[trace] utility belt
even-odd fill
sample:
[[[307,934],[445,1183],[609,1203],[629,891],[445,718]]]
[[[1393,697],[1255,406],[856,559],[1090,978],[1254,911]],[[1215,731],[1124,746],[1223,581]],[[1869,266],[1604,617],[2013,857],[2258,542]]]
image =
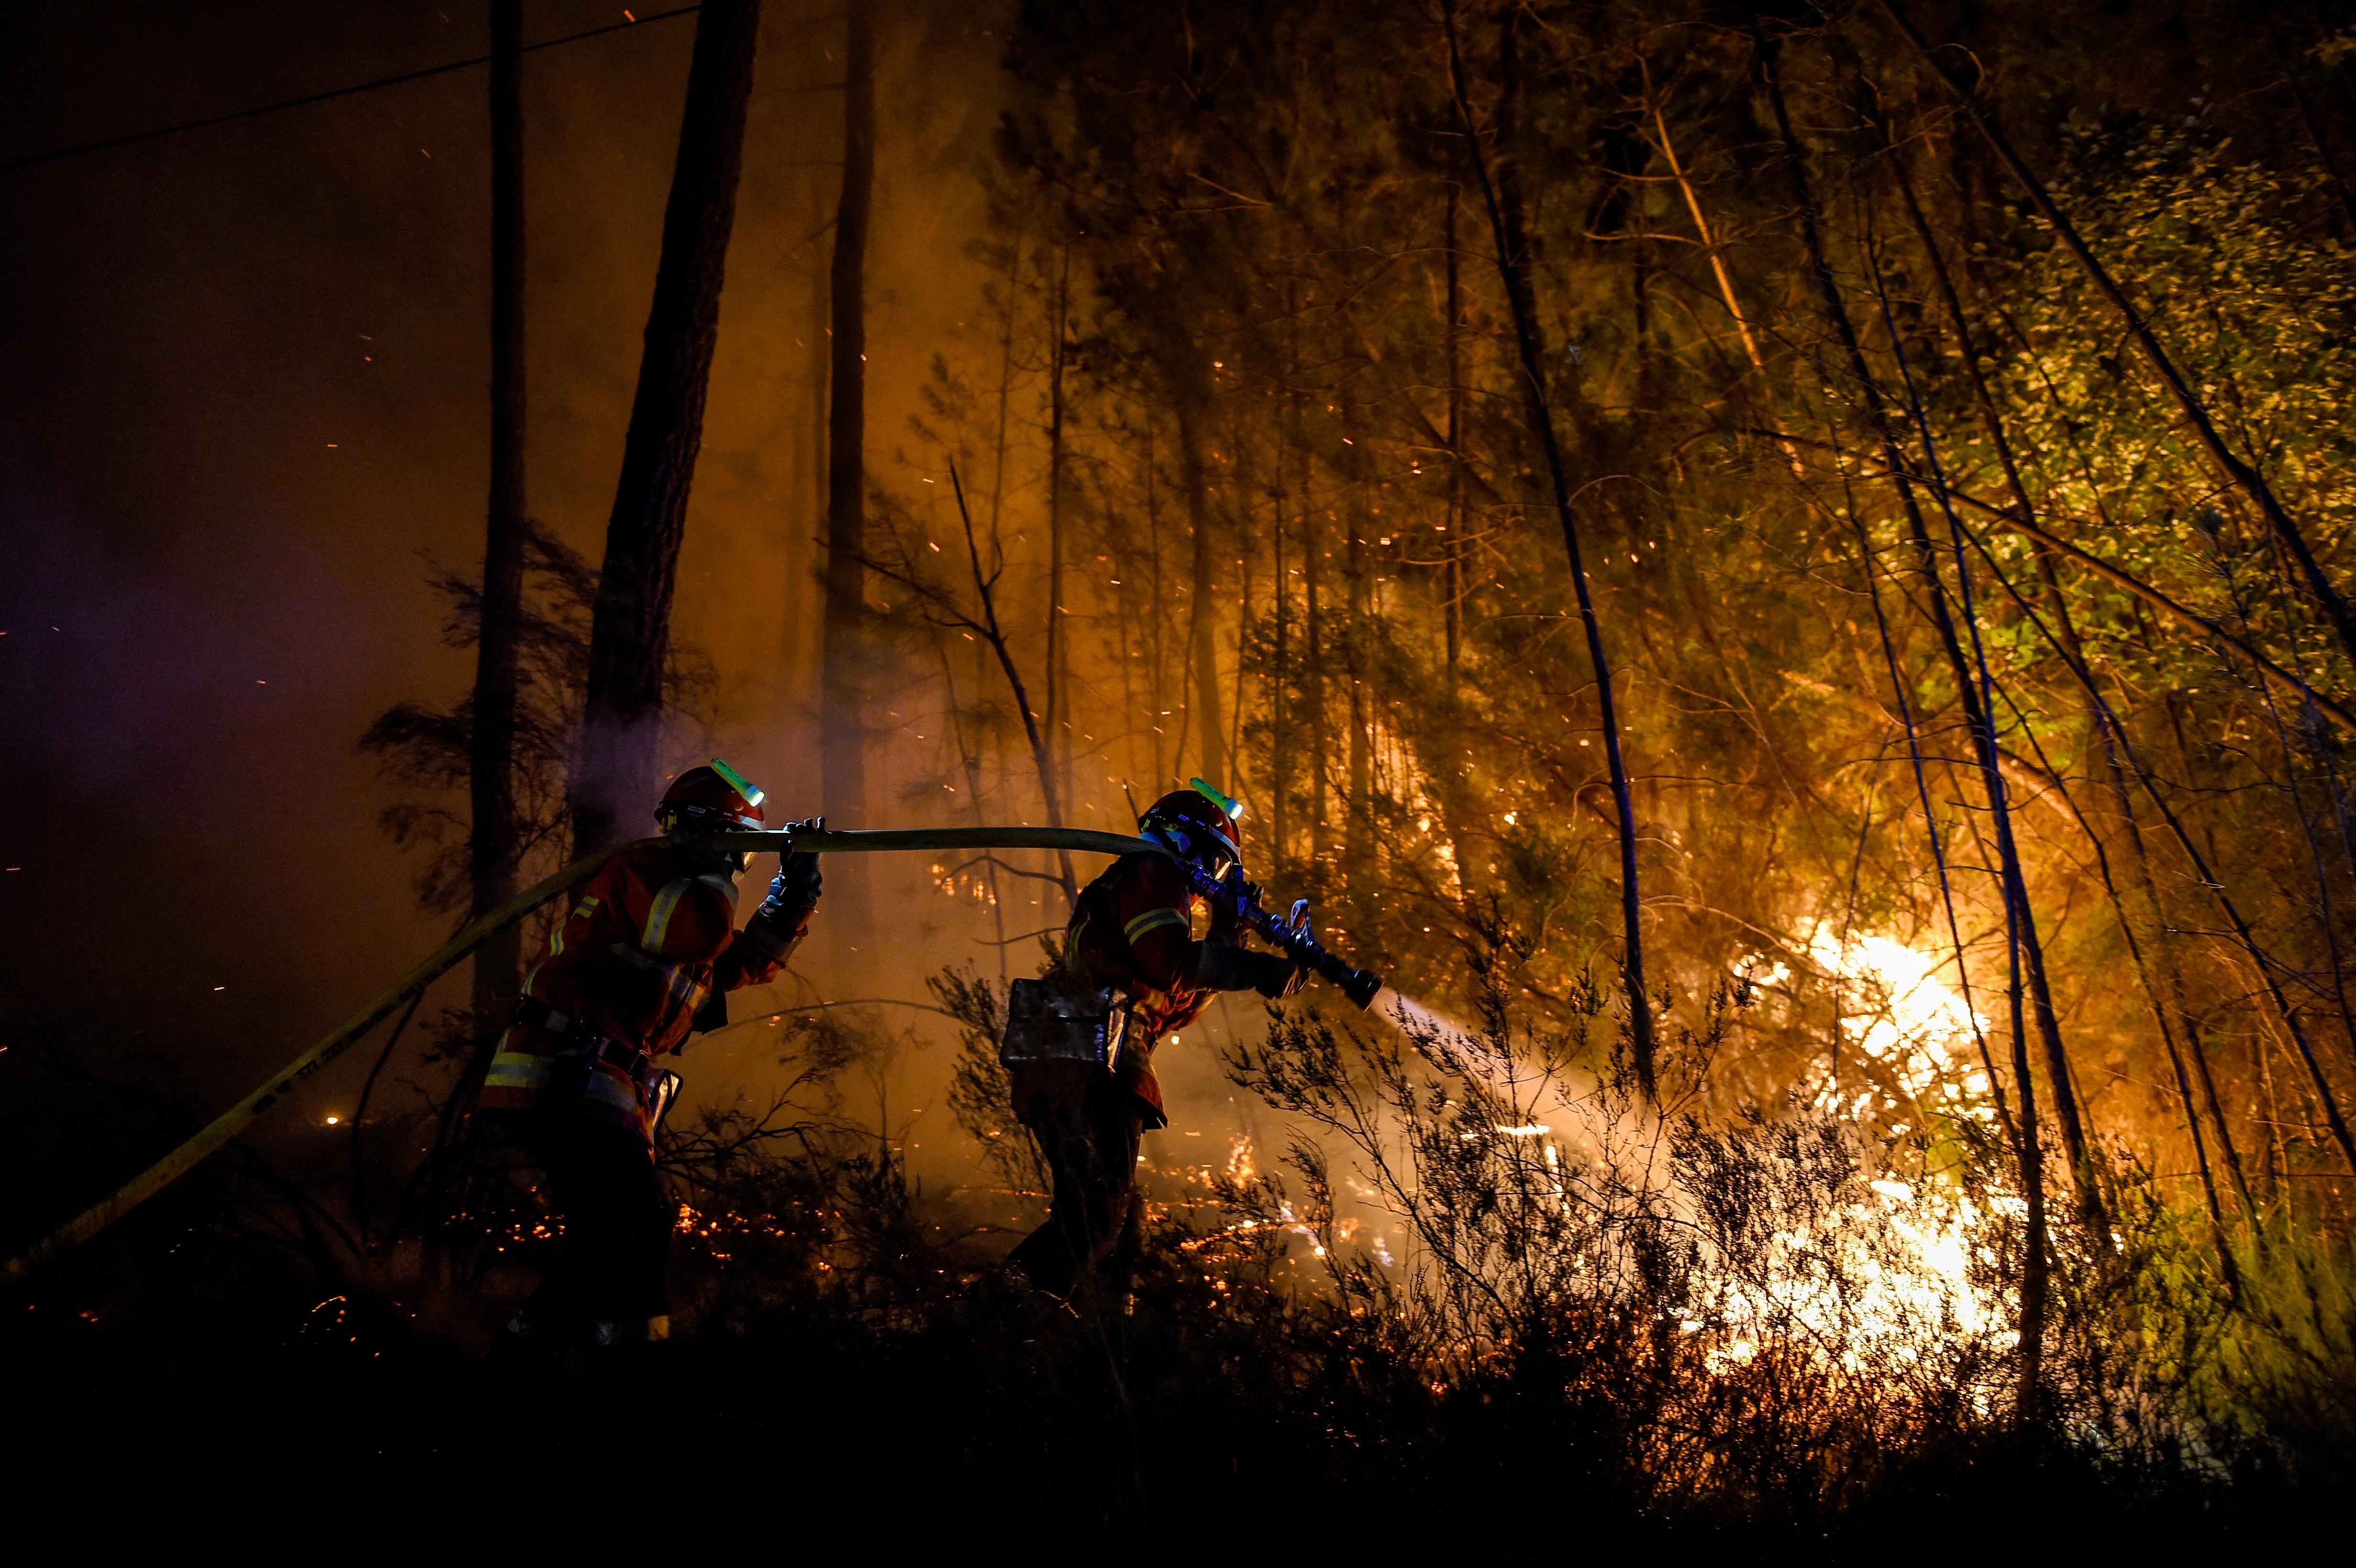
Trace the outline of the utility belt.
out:
[[[599,1062],[617,1068],[633,1083],[639,1100],[659,1129],[677,1098],[682,1081],[678,1074],[659,1066],[648,1053],[591,1029],[581,1019],[531,997],[518,997],[512,1014],[514,1023],[532,1028],[564,1043],[560,1058],[588,1067]]]
[[[1023,979],[1012,982],[1009,997],[1009,1017],[999,1056],[1001,1066],[1014,1066],[1066,1061],[1086,1063],[1109,1075],[1118,1068],[1131,1020],[1130,999],[1117,989],[1082,990],[1045,980]]]

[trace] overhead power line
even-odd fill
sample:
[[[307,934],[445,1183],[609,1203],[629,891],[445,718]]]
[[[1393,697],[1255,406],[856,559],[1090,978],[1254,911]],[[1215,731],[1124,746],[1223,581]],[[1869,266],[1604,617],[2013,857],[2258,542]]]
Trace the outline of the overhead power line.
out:
[[[182,132],[222,124],[429,78],[488,63],[491,55],[484,55],[252,108],[0,162],[0,174],[139,143]],[[522,52],[533,52],[614,32],[672,19],[700,11],[700,4],[691,4],[643,16],[626,16],[626,20],[525,46]]]

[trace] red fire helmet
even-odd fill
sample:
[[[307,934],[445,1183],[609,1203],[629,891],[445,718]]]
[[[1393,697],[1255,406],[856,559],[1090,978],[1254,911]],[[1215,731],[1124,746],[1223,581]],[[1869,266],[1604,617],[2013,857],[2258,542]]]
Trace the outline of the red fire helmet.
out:
[[[766,794],[723,760],[715,757],[711,763],[688,770],[671,783],[656,809],[656,821],[666,832],[683,827],[761,829],[765,825],[763,807]]]
[[[1228,866],[1240,864],[1242,859],[1236,818],[1243,809],[1238,802],[1230,810],[1200,787],[1172,792],[1156,801],[1139,820],[1141,836],[1162,844],[1197,865],[1215,879],[1224,876]]]

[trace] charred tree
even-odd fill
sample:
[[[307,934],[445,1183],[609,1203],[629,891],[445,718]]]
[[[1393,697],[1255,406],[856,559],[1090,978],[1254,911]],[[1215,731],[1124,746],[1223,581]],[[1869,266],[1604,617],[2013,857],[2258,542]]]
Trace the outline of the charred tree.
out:
[[[583,734],[570,795],[576,853],[607,846],[652,803],[677,562],[701,432],[757,46],[760,0],[710,0],[700,13],[653,300],[593,618]]]
[[[1443,240],[1445,276],[1444,353],[1448,381],[1445,435],[1451,461],[1447,484],[1447,542],[1442,551],[1443,640],[1446,669],[1451,694],[1461,675],[1463,603],[1466,589],[1462,550],[1467,512],[1462,453],[1465,405],[1461,342],[1464,327],[1458,233],[1461,188],[1453,179],[1447,185]]]
[[[1270,751],[1269,755],[1270,867],[1280,875],[1289,857],[1290,793],[1293,771],[1295,714],[1291,701],[1293,676],[1290,640],[1290,592],[1287,581],[1287,510],[1295,501],[1288,487],[1289,466],[1296,448],[1299,421],[1298,394],[1298,330],[1288,296],[1282,412],[1275,430],[1271,502],[1272,679],[1270,683]],[[1305,483],[1299,503],[1306,510]]]
[[[1309,856],[1314,875],[1323,877],[1330,844],[1327,801],[1331,747],[1330,720],[1324,667],[1330,638],[1322,596],[1324,532],[1313,496],[1309,493],[1305,471],[1301,533],[1304,611],[1301,696],[1310,779],[1308,805]],[[1293,398],[1293,413],[1297,431],[1300,409],[1298,394]]]
[[[1199,400],[1195,396],[1182,396],[1178,414],[1181,462],[1192,537],[1191,600],[1188,655],[1193,681],[1189,724],[1199,731],[1198,750],[1204,778],[1223,789],[1230,787],[1225,732],[1221,723],[1216,638],[1218,620],[1215,597],[1217,587],[1208,471],[1201,443]]]
[[[1065,486],[1067,343],[1070,251],[1066,246],[1059,256],[1057,275],[1048,296],[1050,338],[1048,360],[1049,425],[1048,508],[1049,549],[1046,627],[1046,722],[1048,738],[1057,758],[1061,800],[1072,800],[1072,704],[1069,643],[1064,631],[1066,528]],[[1060,814],[1051,810],[1050,824],[1064,827]]]
[[[1342,482],[1347,488],[1343,560],[1346,598],[1346,641],[1339,673],[1347,685],[1348,732],[1343,857],[1350,938],[1368,952],[1377,951],[1379,863],[1374,795],[1373,698],[1368,683],[1374,673],[1368,645],[1376,625],[1365,536],[1372,522],[1369,476],[1364,427],[1357,421],[1355,405],[1344,405],[1344,428],[1355,431],[1339,464]]]
[[[828,815],[847,826],[859,821],[864,809],[864,703],[871,651],[865,599],[867,540],[863,452],[865,348],[864,282],[874,170],[873,37],[869,0],[849,0],[843,114],[843,163],[830,273],[830,366],[828,425],[828,550],[821,667],[821,794]]]

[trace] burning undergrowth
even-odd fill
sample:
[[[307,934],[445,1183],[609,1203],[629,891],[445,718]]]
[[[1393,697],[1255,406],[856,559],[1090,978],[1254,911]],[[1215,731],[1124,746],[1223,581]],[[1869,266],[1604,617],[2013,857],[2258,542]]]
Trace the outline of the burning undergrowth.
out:
[[[1294,1006],[1224,1062],[1231,1080],[1287,1115],[1293,1136],[1274,1168],[1242,1144],[1194,1167],[1153,1158],[1147,1244],[1126,1297],[1090,1288],[1068,1305],[1016,1289],[992,1267],[1041,1195],[994,1076],[995,987],[946,976],[935,993],[967,1025],[958,1105],[997,1167],[987,1195],[926,1190],[886,1146],[838,1113],[831,1082],[862,1059],[856,1029],[812,1019],[789,1043],[808,1061],[787,1100],[708,1114],[667,1134],[666,1169],[680,1201],[678,1303],[691,1336],[669,1362],[588,1365],[521,1384],[475,1363],[483,1322],[555,1233],[520,1185],[510,1206],[448,1219],[401,1246],[357,1254],[281,1188],[220,1191],[155,1216],[180,1227],[177,1273],[87,1319],[48,1307],[14,1330],[84,1403],[71,1429],[98,1443],[86,1376],[102,1366],[111,1411],[234,1393],[255,1451],[364,1469],[421,1466],[453,1477],[536,1442],[554,1452],[606,1425],[721,1434],[718,1474],[856,1496],[873,1455],[914,1445],[934,1519],[980,1524],[1014,1501],[1044,1540],[1130,1541],[1144,1522],[1212,1506],[1234,1540],[1377,1543],[1433,1535],[1514,1562],[1566,1541],[1678,1543],[1738,1531],[1753,1544],[1859,1550],[1924,1509],[2063,1509],[2090,1529],[2181,1531],[2276,1510],[2345,1432],[2341,1340],[2296,1329],[2296,1300],[2234,1313],[2200,1259],[2202,1232],[2132,1180],[2115,1192],[2108,1236],[2059,1227],[2040,1382],[2024,1410],[2016,1331],[2022,1227],[1997,1135],[1959,1101],[1947,1123],[1902,1132],[1814,1092],[1732,1113],[1703,1109],[1711,1059],[1759,994],[1730,978],[1665,1041],[1656,1107],[1636,1092],[1607,993],[1586,987],[1566,1021],[1522,1018],[1492,972],[1469,1030],[1426,1013],[1408,1030]],[[2254,1373],[2297,1360],[2309,1367],[2295,1412]],[[2309,1254],[2290,1274],[2329,1298],[2336,1265]]]
[[[1698,1109],[1709,1061],[1754,995],[1730,980],[1663,1055],[1664,1110],[1640,1098],[1602,990],[1588,987],[1569,1027],[1528,1027],[1493,983],[1472,1031],[1410,1007],[1396,1032],[1296,1008],[1275,1014],[1262,1041],[1227,1053],[1228,1076],[1290,1117],[1295,1136],[1275,1171],[1240,1143],[1223,1161],[1151,1172],[1153,1223],[1131,1294],[1057,1303],[1012,1290],[988,1265],[1006,1241],[949,1221],[953,1208],[909,1186],[888,1159],[856,1164],[810,1293],[753,1313],[707,1311],[704,1346],[720,1387],[830,1389],[853,1404],[883,1389],[954,1419],[958,1467],[978,1496],[1024,1488],[1093,1531],[1215,1490],[1238,1522],[1355,1537],[1373,1520],[1422,1509],[1489,1550],[1526,1549],[1531,1515],[1576,1518],[1590,1539],[1740,1528],[1793,1541],[1840,1538],[1937,1495],[2067,1509],[2115,1529],[2158,1498],[2167,1529],[2233,1514],[2284,1478],[2285,1448],[2244,1380],[2223,1400],[2225,1362],[2252,1341],[2198,1262],[2201,1236],[2143,1184],[2121,1183],[2107,1235],[2056,1227],[2053,1295],[2036,1386],[2023,1389],[2018,1328],[2023,1206],[1994,1129],[1963,1100],[1940,1123],[1892,1133],[1815,1093],[1725,1116]],[[960,1103],[1014,1199],[1039,1196],[1022,1140],[1007,1138],[991,1054],[993,991],[970,976],[945,976],[936,994],[968,1022]]]

